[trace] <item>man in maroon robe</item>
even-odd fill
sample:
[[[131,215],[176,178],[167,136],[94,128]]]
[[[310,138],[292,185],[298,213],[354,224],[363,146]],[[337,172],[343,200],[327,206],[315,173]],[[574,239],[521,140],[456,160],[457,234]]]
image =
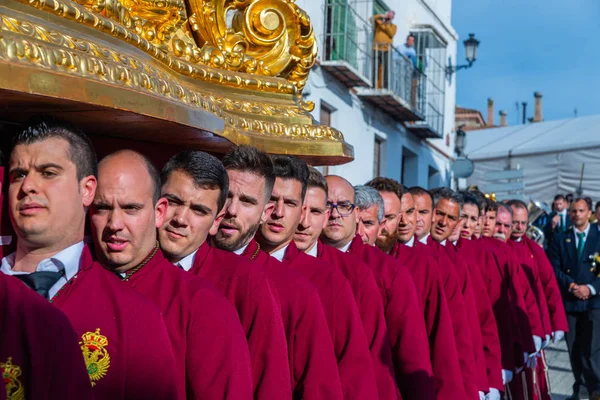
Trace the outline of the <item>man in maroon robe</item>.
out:
[[[348,281],[339,269],[332,265],[298,250],[292,239],[306,209],[303,204],[309,175],[308,166],[302,161],[292,156],[276,156],[272,158],[276,178],[270,199],[274,206],[273,211],[257,233],[257,241],[263,249],[288,267],[302,274],[314,284],[318,290],[328,323],[336,357],[338,361],[338,369],[345,399],[377,398],[377,386],[368,346],[358,310]]]
[[[293,400],[342,400],[342,390],[335,356],[329,330],[318,291],[309,281],[297,272],[285,266],[262,250],[253,238],[260,225],[273,209],[273,204],[267,202],[270,198],[275,179],[272,161],[268,155],[252,147],[241,146],[233,148],[224,158],[223,162],[229,176],[229,190],[224,217],[213,240],[215,245],[231,253],[236,253],[262,267],[267,271],[281,305],[281,311],[288,344],[288,357],[292,388]]]
[[[415,240],[416,222],[417,214],[412,196],[407,190],[402,195],[398,219],[398,239],[390,253],[406,266],[409,270],[417,289],[429,339],[431,357],[433,369],[436,379],[448,388],[458,385],[462,386],[458,356],[452,326],[452,321],[443,288],[439,268],[436,262],[427,252],[425,247],[416,245]],[[389,206],[394,206],[394,201],[388,201]]]
[[[513,278],[513,302],[516,298],[516,309],[526,311],[517,313],[517,323],[521,338],[519,346],[524,354],[527,368],[519,374],[511,384],[513,399],[526,398],[534,393],[534,376],[537,365],[537,359],[539,352],[542,348],[545,333],[538,301],[534,293],[532,284],[527,277],[523,264],[509,241],[513,227],[513,215],[512,208],[504,204],[498,204],[498,210],[496,218],[496,226],[494,234],[495,241],[493,243],[497,246],[501,246],[501,252],[507,259],[507,264]],[[533,342],[533,349],[530,343]]]
[[[358,258],[370,267],[374,274],[383,300],[388,333],[391,344],[397,384],[404,399],[433,399],[437,388],[432,373],[426,332],[414,284],[407,269],[392,258],[371,245],[363,243],[361,237],[356,235],[357,223],[355,205],[354,189],[348,181],[338,176],[328,176],[328,202],[330,206],[330,217],[321,236],[323,243],[348,253],[354,258]]]
[[[17,399],[37,399],[41,398],[83,400],[92,398],[92,389],[78,343],[78,338],[67,317],[60,311],[51,305],[42,297],[32,291],[16,279],[0,273],[0,375],[5,387],[0,386],[0,398]]]
[[[159,228],[159,243],[168,260],[184,270],[211,283],[235,307],[245,335],[250,353],[254,397],[258,399],[291,398],[290,382],[287,364],[287,351],[280,309],[265,273],[261,268],[233,254],[210,247],[206,239],[209,233],[215,233],[220,220],[217,216],[222,204],[210,204],[216,197],[225,196],[227,187],[221,192],[220,186],[225,186],[228,181],[227,175],[220,162],[201,153],[182,153],[165,165],[161,174],[162,194],[169,202],[169,213]],[[193,177],[196,173],[200,175],[196,181]]]
[[[362,323],[369,346],[378,386],[379,400],[396,399],[400,394],[395,383],[391,350],[384,314],[383,305],[377,284],[372,272],[368,266],[359,260],[354,259],[348,254],[328,246],[323,245],[318,239],[328,219],[330,212],[327,206],[327,183],[324,177],[315,169],[311,167],[304,204],[306,211],[294,235],[294,242],[299,249],[309,255],[323,260],[339,268],[350,283],[360,315]]]
[[[16,276],[46,298],[66,314],[77,334],[95,397],[115,399],[174,399],[178,394],[174,361],[165,326],[160,313],[155,306],[130,288],[123,285],[116,276],[93,262],[90,252],[83,243],[86,212],[94,198],[96,187],[97,163],[94,151],[88,138],[81,132],[55,121],[42,121],[31,125],[15,136],[15,145],[10,158],[8,195],[10,215],[18,239],[16,252],[2,259],[2,272]]]
[[[442,282],[452,319],[452,323],[466,394],[470,399],[477,395],[477,383],[475,377],[475,362],[471,332],[467,318],[467,308],[461,287],[470,287],[470,284],[461,285],[455,266],[440,243],[451,234],[450,223],[454,226],[460,218],[460,205],[457,200],[451,202],[451,210],[442,209],[435,204],[431,195],[422,188],[412,188],[412,193],[417,212],[425,210],[431,210],[425,219],[425,228],[418,237],[419,241],[416,246],[425,245],[437,262],[442,278]],[[470,314],[476,313],[469,309]],[[463,272],[462,276],[466,278]]]
[[[209,283],[189,275],[166,260],[158,246],[156,228],[160,227],[165,219],[171,217],[178,205],[174,200],[174,194],[167,188],[168,196],[161,198],[160,176],[150,161],[140,154],[129,150],[123,150],[106,157],[99,163],[98,186],[91,212],[91,219],[96,255],[103,265],[121,276],[123,282],[152,301],[163,314],[176,364],[180,398],[235,399],[248,399],[252,397],[252,386],[250,362],[246,340],[235,311],[225,298]],[[170,164],[195,157],[203,167],[218,170],[220,162],[203,153],[184,152],[171,159]],[[224,196],[220,196],[219,189],[206,195],[205,211],[210,215],[215,215],[225,201]],[[180,172],[173,180],[178,183],[192,178]],[[186,233],[182,228],[171,235],[182,235]],[[167,199],[176,205],[168,206]],[[221,172],[227,176],[221,164]]]
[[[480,206],[476,197],[472,193],[462,192],[463,204],[461,217],[462,222],[458,224],[450,239],[456,247],[455,248],[467,263],[474,287],[474,292],[480,323],[483,348],[483,354],[485,359],[488,384],[490,388],[490,399],[499,399],[504,385],[502,377],[501,351],[497,325],[489,296],[487,292],[487,285],[484,280],[479,263],[476,257],[463,249],[463,241],[470,241],[474,235],[480,220]]]

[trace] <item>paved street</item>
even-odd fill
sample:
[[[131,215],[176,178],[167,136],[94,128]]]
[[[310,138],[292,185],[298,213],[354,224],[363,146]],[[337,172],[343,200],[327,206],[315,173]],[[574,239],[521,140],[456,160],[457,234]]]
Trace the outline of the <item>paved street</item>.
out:
[[[546,355],[549,367],[549,371],[553,400],[563,400],[571,394],[572,390],[572,385],[574,381],[570,368],[569,360],[567,350],[566,343],[563,339],[558,345],[552,346],[546,349]],[[587,395],[583,395],[580,399],[588,399]]]

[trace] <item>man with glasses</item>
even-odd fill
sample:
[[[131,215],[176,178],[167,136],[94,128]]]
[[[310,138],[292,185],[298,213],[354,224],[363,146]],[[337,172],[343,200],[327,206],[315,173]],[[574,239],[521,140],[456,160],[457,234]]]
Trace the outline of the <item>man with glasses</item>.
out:
[[[321,259],[338,268],[349,281],[360,315],[372,359],[378,386],[379,399],[397,398],[397,389],[394,378],[391,351],[385,320],[383,306],[378,287],[372,272],[367,265],[354,259],[347,254],[325,245],[318,240],[330,214],[327,204],[327,182],[321,173],[311,167],[304,204],[306,208],[305,214],[297,228],[294,237],[294,242],[300,250],[311,256]],[[342,204],[340,212],[349,213],[354,206],[350,204]]]
[[[355,205],[355,192],[353,186],[342,177],[330,175],[326,177],[328,186],[327,200],[330,216],[321,236],[323,243],[350,254],[354,258],[361,260],[370,267],[374,274],[383,300],[388,333],[391,344],[397,384],[398,383],[403,399],[434,399],[436,386],[431,367],[427,337],[415,287],[409,272],[404,266],[372,245],[364,244],[360,236],[356,235],[358,212]],[[373,205],[359,204],[357,208],[365,209]]]

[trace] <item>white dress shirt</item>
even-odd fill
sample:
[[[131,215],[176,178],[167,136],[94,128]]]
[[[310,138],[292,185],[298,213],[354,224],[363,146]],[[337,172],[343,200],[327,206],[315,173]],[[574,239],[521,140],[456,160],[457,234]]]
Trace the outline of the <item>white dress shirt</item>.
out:
[[[346,252],[347,252],[352,242],[351,240],[350,242],[349,242],[344,246],[339,250],[345,253]]]
[[[289,244],[284,247],[270,254],[273,257],[279,261],[282,262]]]
[[[64,271],[64,275],[51,287],[48,294],[51,300],[58,292],[72,277],[76,275],[79,270],[81,257],[85,242],[81,241],[59,252],[53,256],[41,261],[36,268],[36,272],[46,271],[49,272],[57,272]],[[15,271],[12,270],[15,262],[16,253],[12,253],[2,259],[0,271],[7,275],[25,275],[29,272]]]
[[[317,257],[318,243],[316,242],[313,247],[306,252],[306,254],[316,258]]]
[[[181,268],[187,272],[191,269],[194,263],[197,250],[192,253],[188,255],[175,264],[177,266]]]
[[[427,244],[427,240],[430,235],[430,233],[427,234],[427,235],[420,239],[419,240],[421,243],[426,244]]]
[[[415,242],[415,238],[413,235],[409,241],[405,243],[405,246],[409,247],[413,247]]]
[[[242,254],[246,249],[248,247],[249,243],[248,243],[242,247],[241,248],[234,251],[233,252],[237,255],[242,255]]]

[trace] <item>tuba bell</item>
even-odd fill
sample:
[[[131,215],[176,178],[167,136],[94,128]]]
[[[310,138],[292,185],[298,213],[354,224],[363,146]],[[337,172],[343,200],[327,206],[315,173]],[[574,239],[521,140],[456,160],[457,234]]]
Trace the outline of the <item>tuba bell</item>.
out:
[[[543,230],[537,226],[533,224],[539,217],[545,214],[548,215],[551,213],[551,208],[547,203],[530,199],[528,207],[528,227],[526,233],[527,237],[534,241],[539,245],[543,247],[544,246],[545,236]]]

